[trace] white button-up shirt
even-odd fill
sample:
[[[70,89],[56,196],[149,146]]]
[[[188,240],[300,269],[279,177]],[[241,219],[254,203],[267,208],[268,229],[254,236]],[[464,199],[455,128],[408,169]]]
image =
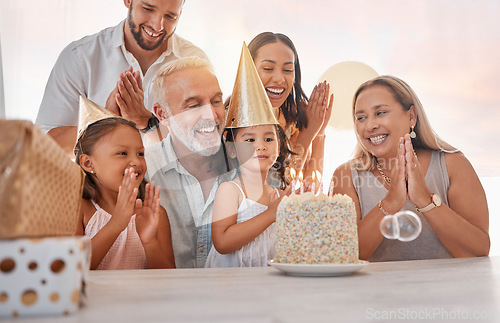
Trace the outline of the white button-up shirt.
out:
[[[174,34],[168,41],[168,48],[149,68],[143,75],[137,59],[125,49],[124,38],[124,20],[116,26],[107,28],[94,35],[87,36],[71,43],[62,51],[50,75],[36,121],[37,125],[46,132],[55,127],[68,126],[74,126],[78,125],[79,95],[83,96],[104,107],[107,99],[119,80],[119,75],[131,66],[136,71],[141,71],[145,100],[145,107],[151,111],[153,103],[148,89],[158,70],[163,64],[183,57],[192,56],[207,58],[203,51],[188,41]]]
[[[163,141],[146,148],[146,160],[148,167],[147,178],[161,186],[161,204],[167,211],[171,229],[173,249],[177,268],[203,268],[212,245],[211,229],[213,205],[216,191],[222,182],[233,179],[236,173],[234,170],[220,174],[215,180],[207,199],[205,200],[200,182],[183,167],[177,158],[172,143],[170,134]]]

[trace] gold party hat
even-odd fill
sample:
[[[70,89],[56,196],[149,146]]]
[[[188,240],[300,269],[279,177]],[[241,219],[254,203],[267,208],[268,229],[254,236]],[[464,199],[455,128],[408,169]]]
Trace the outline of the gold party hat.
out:
[[[252,58],[247,46],[244,41],[232,95],[226,119],[225,128],[235,128],[246,127],[269,124],[279,124],[273,111],[272,106],[258,74]]]
[[[78,138],[79,138],[85,129],[91,124],[102,119],[113,117],[117,116],[88,99],[80,95],[79,111]]]

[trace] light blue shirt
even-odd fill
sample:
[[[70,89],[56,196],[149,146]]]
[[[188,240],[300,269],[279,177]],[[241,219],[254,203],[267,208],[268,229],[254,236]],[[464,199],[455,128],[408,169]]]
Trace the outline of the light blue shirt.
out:
[[[147,178],[161,186],[161,204],[167,211],[171,229],[173,249],[177,268],[203,268],[213,243],[211,235],[212,212],[216,192],[220,184],[235,177],[235,170],[221,174],[216,178],[206,201],[204,197],[200,182],[185,169],[177,158],[172,143],[171,134],[161,142],[148,147],[145,154],[148,167]]]

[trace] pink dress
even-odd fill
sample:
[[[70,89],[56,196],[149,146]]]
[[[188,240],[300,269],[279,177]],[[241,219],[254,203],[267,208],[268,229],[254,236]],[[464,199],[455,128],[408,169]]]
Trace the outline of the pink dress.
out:
[[[97,268],[97,270],[139,269],[143,269],[147,268],[147,261],[145,252],[136,229],[135,220],[136,215],[133,215],[127,227],[119,235]],[[91,200],[96,210],[85,228],[85,236],[92,238],[108,223],[111,218],[111,214],[102,209],[98,204]]]

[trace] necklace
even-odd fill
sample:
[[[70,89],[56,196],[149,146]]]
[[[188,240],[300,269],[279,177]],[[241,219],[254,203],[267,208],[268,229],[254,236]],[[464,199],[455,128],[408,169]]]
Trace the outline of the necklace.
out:
[[[385,173],[382,169],[381,165],[378,162],[378,160],[376,160],[376,165],[377,169],[383,178],[385,182],[386,182],[388,186],[390,186],[391,180]]]

